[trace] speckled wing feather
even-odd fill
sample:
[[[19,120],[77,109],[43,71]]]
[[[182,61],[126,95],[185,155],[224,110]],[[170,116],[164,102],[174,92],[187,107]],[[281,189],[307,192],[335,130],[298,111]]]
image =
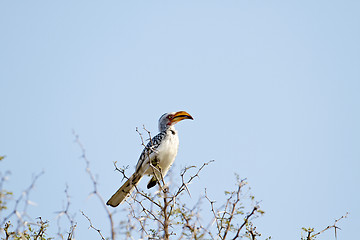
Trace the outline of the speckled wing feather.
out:
[[[136,166],[136,171],[134,172],[138,172],[148,156],[149,158],[151,154],[156,153],[156,150],[160,145],[162,141],[165,137],[166,136],[166,132],[164,131],[158,134],[150,140],[142,152],[139,158],[138,162]]]

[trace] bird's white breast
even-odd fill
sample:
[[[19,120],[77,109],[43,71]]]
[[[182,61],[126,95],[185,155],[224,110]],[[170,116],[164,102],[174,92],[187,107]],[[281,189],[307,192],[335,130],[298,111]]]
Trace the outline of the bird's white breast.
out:
[[[179,144],[179,140],[177,132],[174,130],[170,130],[174,132],[172,132],[168,134],[157,149],[157,157],[159,161],[159,164],[161,168],[163,175],[165,175],[168,170],[173,163],[177,154]]]

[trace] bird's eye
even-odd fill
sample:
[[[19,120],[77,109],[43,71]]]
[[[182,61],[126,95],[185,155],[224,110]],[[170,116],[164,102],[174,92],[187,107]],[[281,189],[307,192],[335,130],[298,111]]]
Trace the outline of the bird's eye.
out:
[[[170,115],[166,118],[171,119],[173,117]]]

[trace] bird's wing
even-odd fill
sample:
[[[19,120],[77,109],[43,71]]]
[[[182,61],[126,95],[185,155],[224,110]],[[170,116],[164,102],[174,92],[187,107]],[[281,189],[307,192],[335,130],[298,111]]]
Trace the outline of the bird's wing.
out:
[[[149,165],[149,160],[155,158],[157,154],[156,150],[160,145],[163,139],[165,138],[166,134],[165,132],[161,132],[149,141],[142,153],[137,164],[135,173],[127,180],[109,200],[106,204],[114,207],[118,206],[122,202],[123,202],[125,198],[129,196],[141,179],[143,177],[144,173]]]
[[[165,132],[160,132],[160,133],[155,136],[156,137],[151,138],[146,146],[143,150],[139,158],[138,162],[136,166],[136,171],[134,172],[138,172],[144,165],[149,159],[153,159],[157,154],[156,150],[160,145],[163,139],[165,138],[166,134]]]

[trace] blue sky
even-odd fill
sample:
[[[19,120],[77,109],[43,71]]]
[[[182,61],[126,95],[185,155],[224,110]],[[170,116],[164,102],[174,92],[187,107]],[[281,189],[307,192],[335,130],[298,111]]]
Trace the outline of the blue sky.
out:
[[[200,180],[191,186],[194,192],[202,192],[205,185],[214,199],[221,199],[224,190],[233,187],[235,171],[242,178],[247,178],[253,192],[266,214],[257,220],[258,230],[265,236],[271,236],[275,239],[300,239],[301,226],[312,226],[320,230],[348,211],[350,217],[340,223],[339,239],[351,239],[357,236],[360,214],[358,185],[360,181],[360,129],[359,98],[360,84],[360,1],[242,1],[105,1],[1,1],[0,6],[0,65],[1,115],[0,136],[0,154],[8,156],[1,164],[1,171],[9,169],[12,173],[6,187],[18,195],[30,183],[33,175],[44,170],[44,174],[32,193],[32,200],[38,204],[29,211],[53,222],[65,199],[64,190],[67,182],[72,200],[72,210],[77,213],[77,239],[96,238],[98,233],[87,229],[87,221],[80,215],[79,210],[87,212],[106,233],[105,216],[96,199],[87,197],[92,188],[84,169],[84,163],[79,157],[81,153],[74,141],[73,130],[77,132],[86,148],[91,167],[98,177],[100,193],[107,199],[121,183],[119,174],[113,171],[113,161],[134,167],[142,149],[140,139],[134,128],[145,126],[155,134],[159,117],[165,112],[187,110],[196,120],[182,122],[176,126],[180,135],[180,147],[174,170],[190,165],[199,165],[212,159],[216,161],[204,171]],[[332,232],[319,238],[333,237]]]

